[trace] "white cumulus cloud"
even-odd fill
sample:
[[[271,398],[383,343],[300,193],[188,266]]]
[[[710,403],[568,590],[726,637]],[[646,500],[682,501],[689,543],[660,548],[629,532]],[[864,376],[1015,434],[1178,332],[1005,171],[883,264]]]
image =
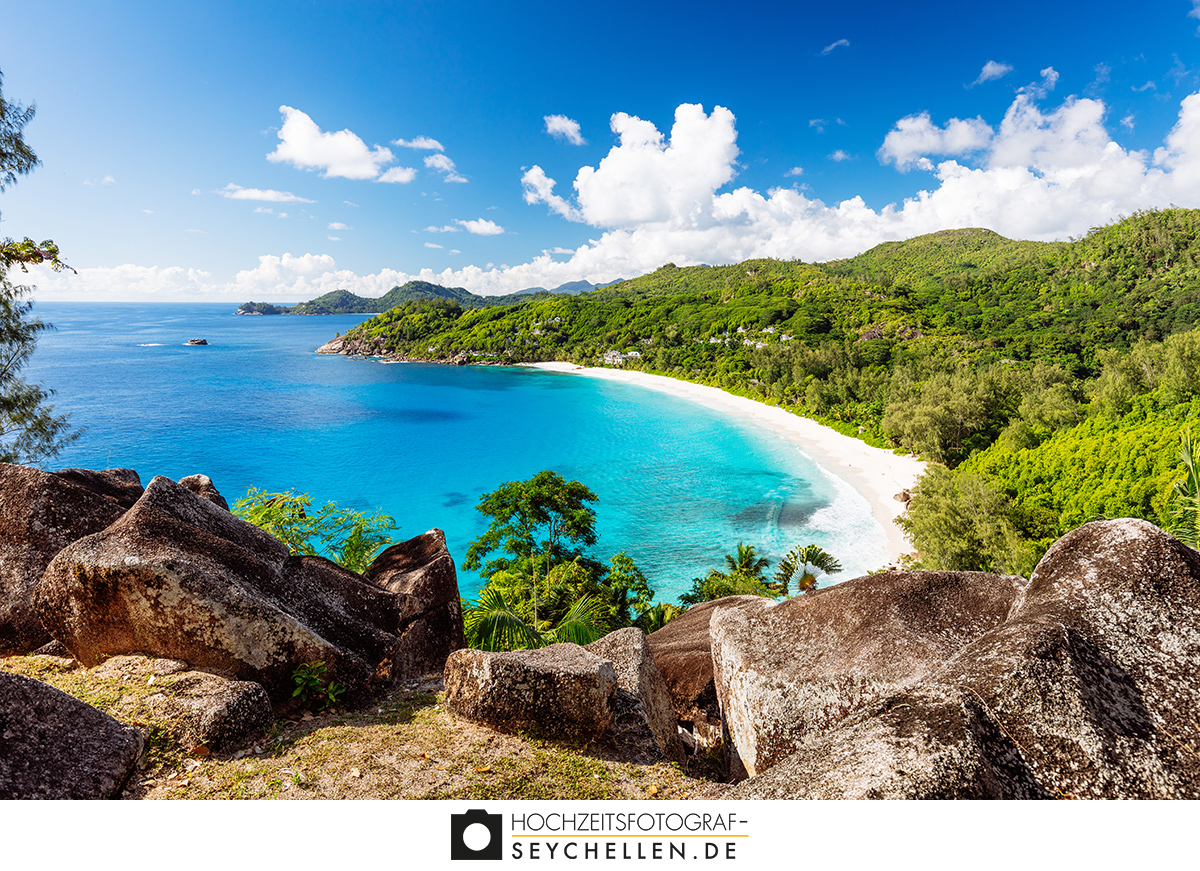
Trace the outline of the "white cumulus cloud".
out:
[[[244,188],[233,183],[229,183],[225,188],[217,192],[222,196],[231,199],[283,203],[290,202],[313,203],[313,200],[301,197],[290,192],[268,189]]]
[[[389,169],[382,173],[375,181],[382,183],[400,183],[405,184],[414,180],[416,176],[417,172],[415,168],[397,166]]]
[[[438,141],[432,138],[425,136],[419,136],[411,140],[399,139],[393,140],[391,144],[402,147],[419,150],[431,150],[440,152],[444,151],[444,146]]]
[[[882,163],[891,163],[904,171],[928,156],[964,155],[976,152],[988,145],[993,135],[993,130],[982,118],[966,119],[951,118],[942,128],[933,125],[928,111],[900,119],[886,136],[877,154]],[[927,160],[921,166],[930,170],[933,166]]]
[[[580,123],[564,115],[546,115],[544,119],[546,130],[550,135],[574,145],[585,145],[586,141],[581,134]]]
[[[651,123],[625,113],[613,114],[610,126],[620,141],[596,167],[586,166],[579,169],[574,184],[578,206],[572,206],[552,192],[555,183],[536,166],[523,176],[526,203],[543,202],[563,216],[600,227],[615,228],[670,221],[705,221],[704,206],[712,192],[734,178],[733,160],[738,153],[733,113],[719,106],[708,116],[700,105],[685,104],[677,107],[669,141]]]
[[[324,132],[306,113],[283,104],[280,108],[284,122],[278,133],[279,145],[266,157],[272,162],[287,163],[304,170],[323,170],[326,178],[336,177],[360,180],[377,178],[382,166],[392,161],[393,155],[387,148],[380,146],[368,147],[360,137],[348,129],[335,132]]]
[[[424,165],[429,168],[442,173],[444,181],[450,183],[465,183],[469,180],[457,172],[454,161],[444,154],[427,155],[424,159]]]
[[[460,225],[472,234],[486,236],[500,235],[505,232],[503,228],[494,222],[483,218],[474,220],[457,220],[456,223]]]
[[[1011,65],[990,60],[983,67],[977,79],[971,83],[972,86],[1002,78],[1013,70]]]
[[[553,191],[555,184],[554,180],[549,178],[540,166],[534,165],[523,175],[521,180],[524,190],[524,200],[531,205],[540,202],[546,203],[551,210],[572,221],[583,223],[584,219],[581,212],[560,196],[556,195]]]

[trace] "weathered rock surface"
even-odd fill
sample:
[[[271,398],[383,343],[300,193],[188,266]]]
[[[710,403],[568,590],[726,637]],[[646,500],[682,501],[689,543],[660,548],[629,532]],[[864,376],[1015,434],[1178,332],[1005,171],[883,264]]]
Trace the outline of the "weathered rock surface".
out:
[[[131,508],[144,492],[140,477],[135,470],[123,468],[118,469],[96,470],[70,468],[51,473],[56,477],[76,484],[110,498],[123,509]]]
[[[1116,520],[1089,523],[1058,540],[1038,565],[1024,598],[1006,621],[969,644],[913,686],[868,705],[763,774],[743,782],[726,794],[730,798],[957,797],[1200,798],[1200,686],[1194,671],[1200,656],[1200,555],[1143,520]]]
[[[320,354],[341,354],[346,345],[346,340],[341,337],[338,337],[324,344],[317,349],[315,353]]]
[[[75,540],[104,529],[121,516],[123,508],[117,497],[128,498],[133,487],[141,490],[134,473],[131,480],[124,474],[130,470],[112,470],[82,474],[85,470],[68,470],[57,475],[22,466],[0,464],[0,656],[28,653],[49,642],[52,638],[42,625],[34,606],[34,591],[46,567],[58,552]]]
[[[328,676],[354,691],[364,686],[395,651],[398,613],[395,597],[325,559],[289,557],[283,543],[167,478],[155,477],[137,503],[107,529],[70,544],[51,561],[36,592],[37,612],[48,631],[89,667],[112,655],[138,653],[185,661],[195,667],[261,683],[275,699],[289,696],[293,669],[306,662],[325,661]]]
[[[216,505],[228,511],[230,506],[227,501],[220,493],[207,475],[196,474],[179,479],[179,483],[186,488]]]
[[[132,772],[143,745],[143,737],[139,731],[64,693],[36,680],[0,671],[0,799],[108,799],[117,795]]]
[[[611,633],[586,646],[586,650],[613,664],[618,687],[614,699],[615,720],[613,725],[617,742],[652,747],[654,753],[671,760],[682,761],[683,751],[678,732],[677,719],[666,684],[655,662],[644,633],[636,627],[627,627]]]
[[[616,676],[612,664],[575,644],[556,644],[540,649],[493,653],[466,648],[452,653],[447,660],[445,670],[445,704],[452,713],[502,732],[515,733],[524,731],[544,737],[589,741],[603,736],[612,723]]]
[[[972,572],[883,572],[850,580],[822,590],[758,608],[716,608],[710,622],[714,675],[726,736],[726,766],[736,779],[763,772],[873,700],[892,694],[933,672],[967,644],[1004,622],[1028,583],[1019,577]]]
[[[764,607],[770,601],[756,596],[735,596],[698,604],[673,619],[665,626],[646,637],[649,647],[669,690],[678,721],[693,734],[695,741],[702,747],[714,746],[721,737],[721,713],[715,689],[709,622],[715,608]]]
[[[260,684],[249,681],[236,681],[212,673],[190,670],[184,661],[136,656],[114,656],[93,670],[99,676],[113,677],[149,688],[144,701],[160,721],[175,723],[176,739],[184,748],[205,745],[213,751],[242,744],[265,730],[274,722],[274,714],[267,693]]]
[[[368,567],[365,577],[373,584],[394,594],[399,600],[397,626],[400,642],[393,656],[393,671],[396,677],[413,677],[433,672],[442,672],[450,652],[466,647],[460,598],[454,561],[448,551],[443,530],[433,529],[421,535],[387,548]]]

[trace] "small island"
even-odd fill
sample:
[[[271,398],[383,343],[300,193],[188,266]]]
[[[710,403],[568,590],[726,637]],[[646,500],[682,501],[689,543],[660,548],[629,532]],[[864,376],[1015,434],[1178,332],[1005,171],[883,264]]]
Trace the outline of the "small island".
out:
[[[274,315],[278,314],[311,315],[378,314],[416,300],[440,300],[457,302],[460,307],[469,309],[508,305],[549,298],[558,295],[572,295],[590,291],[600,286],[585,280],[569,282],[548,290],[541,287],[527,288],[510,294],[495,296],[483,296],[472,293],[461,287],[445,287],[425,281],[415,280],[393,288],[380,298],[362,297],[343,289],[335,290],[311,300],[293,305],[280,305],[257,302],[249,302],[239,305],[237,315]]]

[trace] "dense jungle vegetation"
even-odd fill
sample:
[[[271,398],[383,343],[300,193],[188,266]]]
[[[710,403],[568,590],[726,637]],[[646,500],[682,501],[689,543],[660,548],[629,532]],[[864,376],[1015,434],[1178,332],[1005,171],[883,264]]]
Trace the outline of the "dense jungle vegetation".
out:
[[[679,268],[669,263],[653,273],[579,295],[542,298],[503,307],[469,308],[447,299],[411,300],[360,325],[345,336],[360,353],[504,363],[560,360],[595,365],[619,359],[619,365],[704,383],[785,407],[876,444],[919,454],[935,463],[917,487],[906,523],[924,567],[1029,572],[1049,542],[1074,526],[1099,517],[1135,516],[1178,529],[1187,495],[1173,486],[1185,475],[1180,441],[1200,412],[1200,210],[1145,211],[1066,243],[1015,242],[983,229],[953,230],[881,245],[853,258],[823,263],[758,259],[730,266]]]

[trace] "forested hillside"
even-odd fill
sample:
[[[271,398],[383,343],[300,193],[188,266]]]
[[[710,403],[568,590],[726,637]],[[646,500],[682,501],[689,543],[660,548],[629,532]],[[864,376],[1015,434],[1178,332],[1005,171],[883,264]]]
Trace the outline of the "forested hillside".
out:
[[[447,300],[455,302],[465,309],[512,304],[547,298],[556,294],[573,294],[592,287],[589,282],[572,282],[551,290],[533,288],[501,296],[480,296],[459,287],[448,288],[425,281],[413,280],[401,286],[395,286],[379,298],[362,297],[345,290],[335,290],[308,301],[289,306],[264,303],[247,302],[239,306],[238,314],[285,314],[308,315],[363,314],[383,312],[416,300]]]
[[[717,267],[662,267],[654,273],[577,296],[542,298],[500,308],[468,308],[450,299],[411,301],[360,325],[345,336],[350,352],[502,363],[567,360],[594,365],[619,358],[622,365],[710,384],[790,408],[875,443],[918,453],[940,464],[919,488],[909,516],[910,528],[925,566],[1028,571],[1046,543],[1073,526],[1100,516],[1139,516],[1165,525],[1172,521],[1171,484],[1184,475],[1179,453],[1181,433],[1198,415],[1200,386],[1200,210],[1148,211],[1064,243],[1019,242],[977,229],[947,231],[878,246],[854,258],[819,264],[764,259]],[[965,546],[944,547],[948,529]]]

